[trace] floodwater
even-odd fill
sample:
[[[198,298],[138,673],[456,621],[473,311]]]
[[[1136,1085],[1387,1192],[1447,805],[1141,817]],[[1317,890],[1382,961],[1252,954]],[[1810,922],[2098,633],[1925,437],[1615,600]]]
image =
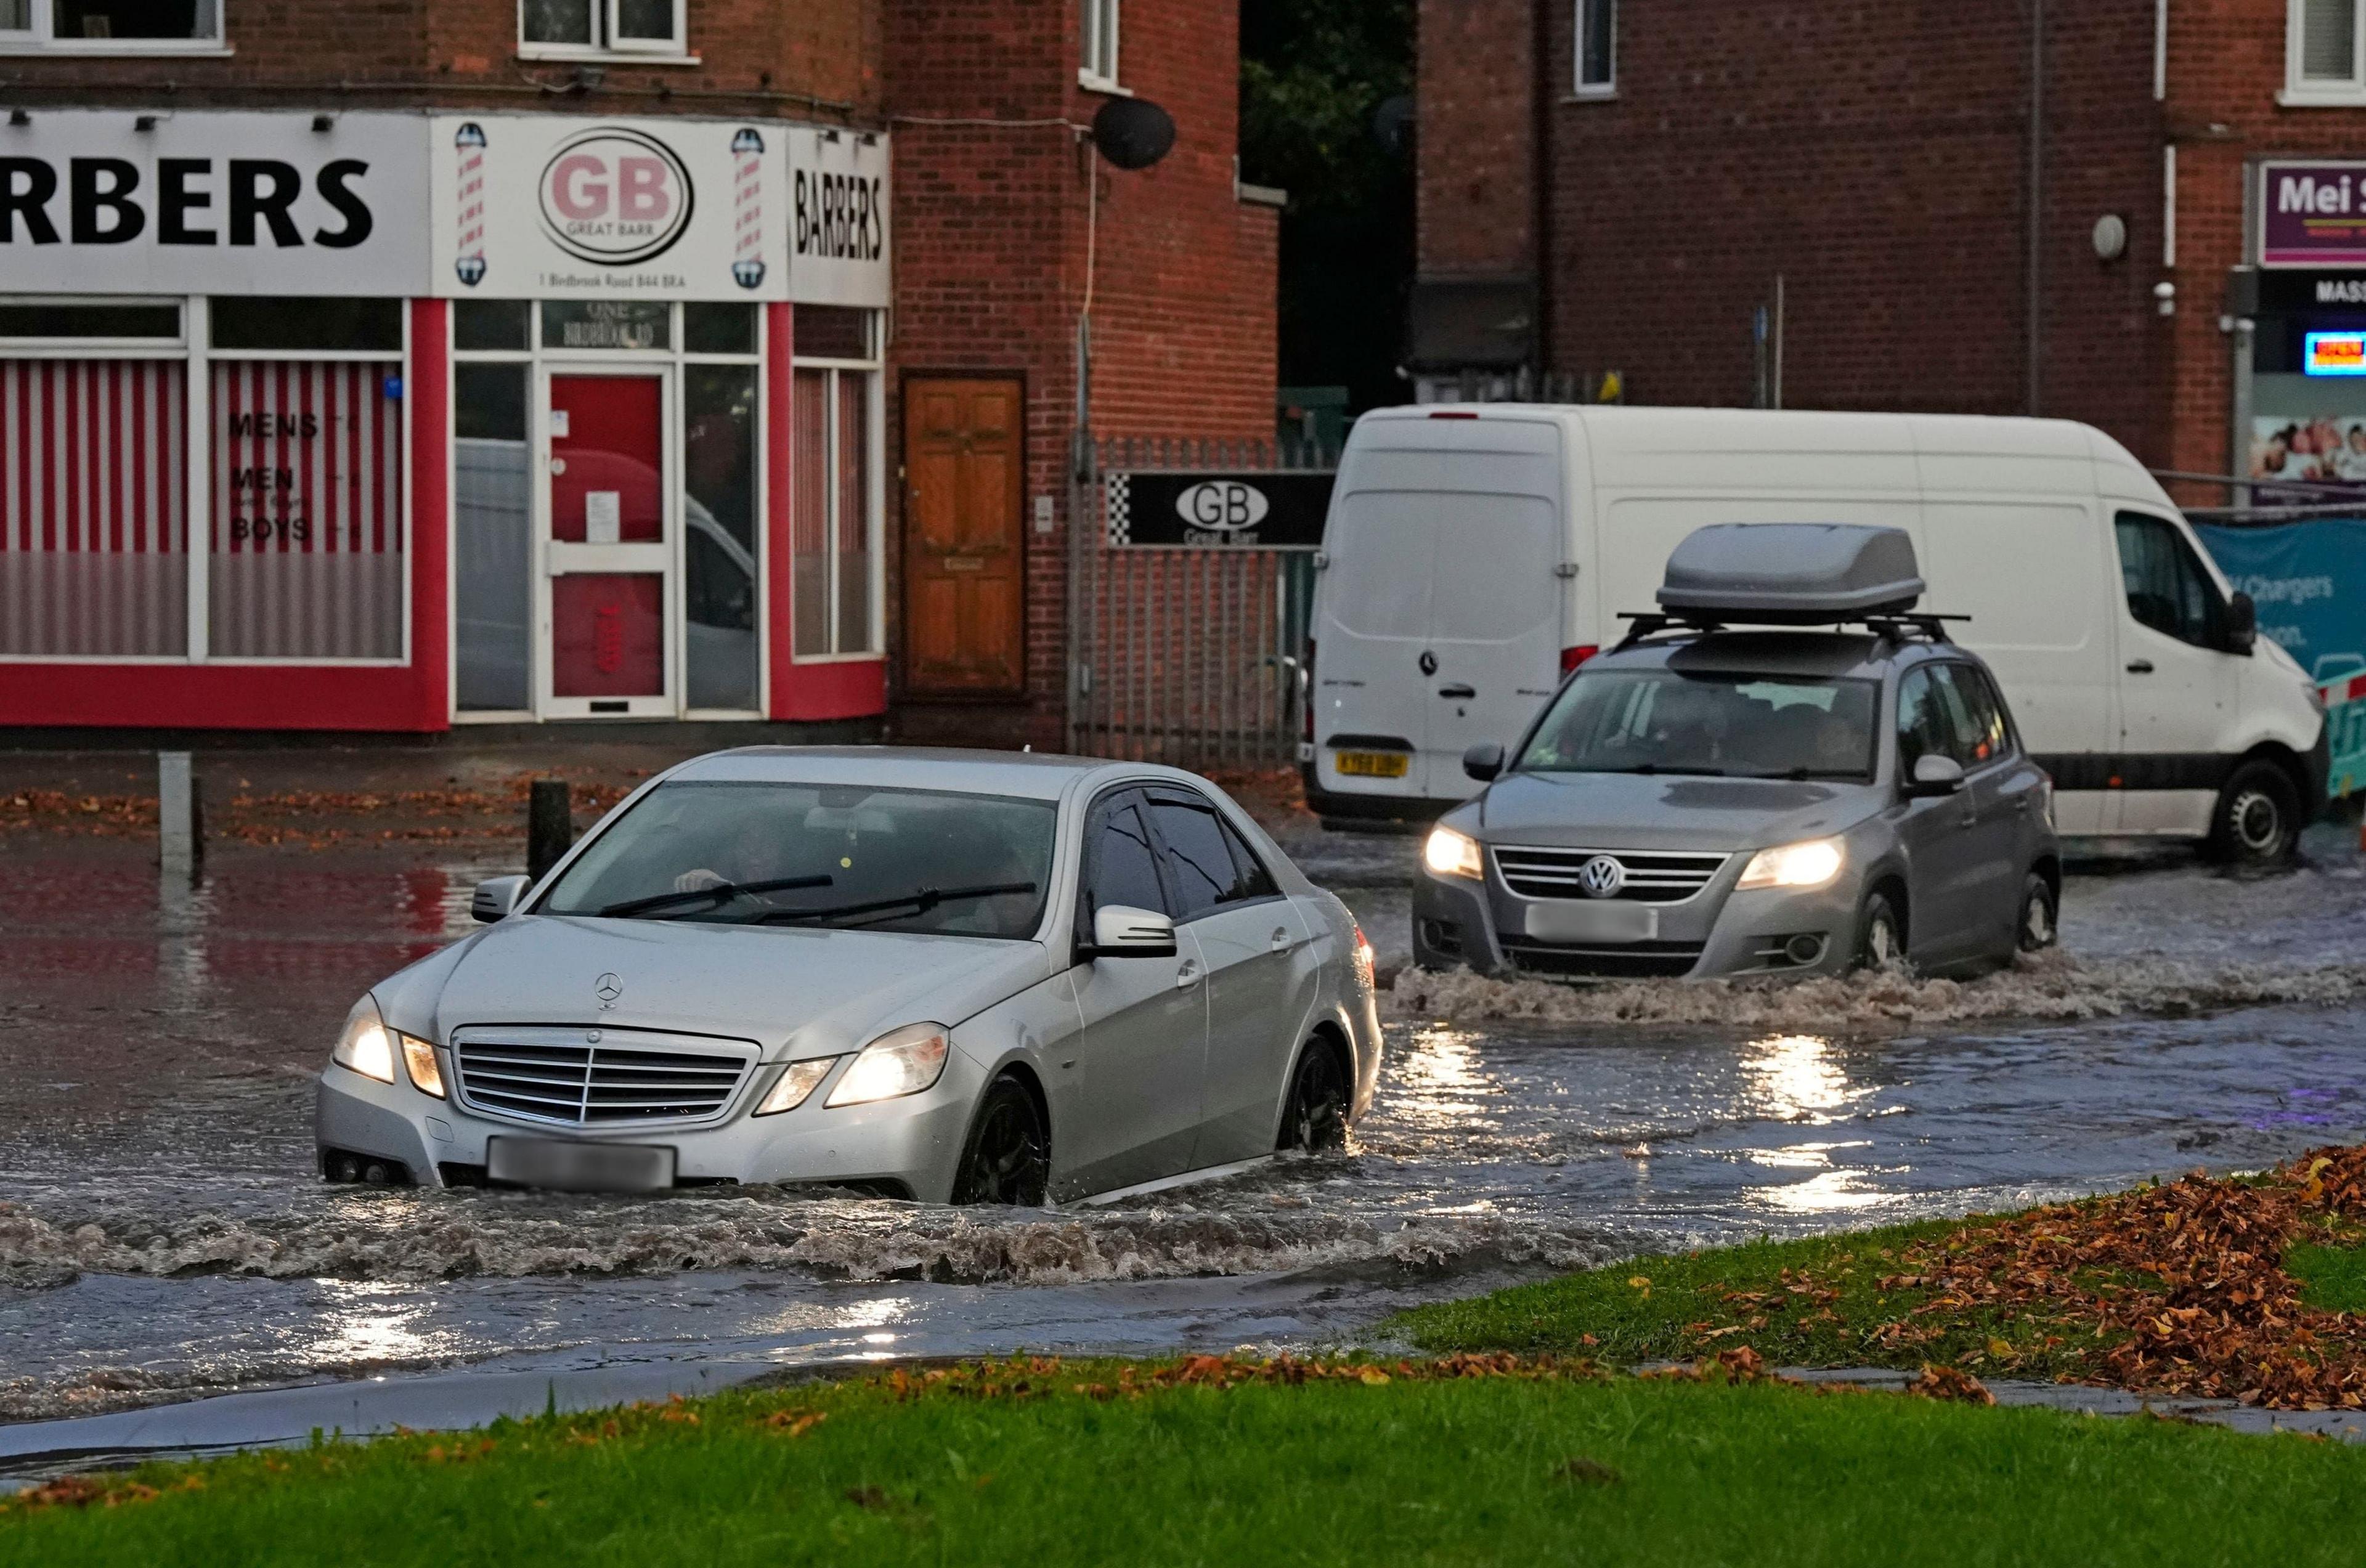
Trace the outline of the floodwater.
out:
[[[330,1188],[311,1172],[310,1085],[350,1000],[379,976],[466,931],[467,889],[507,866],[367,850],[220,852],[199,887],[160,896],[149,849],[134,842],[17,843],[0,860],[0,1420],[41,1420],[281,1384],[468,1369],[529,1385],[608,1368],[607,1388],[682,1386],[683,1367],[762,1367],[915,1354],[1299,1345],[1353,1337],[1398,1305],[1658,1247],[1952,1213],[2111,1187],[2200,1165],[2239,1169],[2366,1134],[2366,1059],[2355,1049],[2366,970],[2350,957],[2366,889],[2356,857],[2328,851],[2298,874],[2244,882],[2173,859],[2078,877],[2065,913],[2074,955],[1964,985],[1876,976],[1809,987],[1625,986],[1588,991],[1399,976],[1379,1103],[1344,1157],[1294,1160],[1132,1207],[1061,1212],[962,1211],[760,1188],[648,1199]],[[1385,950],[1401,944],[1405,840],[1310,840],[1311,868],[1339,882]]]

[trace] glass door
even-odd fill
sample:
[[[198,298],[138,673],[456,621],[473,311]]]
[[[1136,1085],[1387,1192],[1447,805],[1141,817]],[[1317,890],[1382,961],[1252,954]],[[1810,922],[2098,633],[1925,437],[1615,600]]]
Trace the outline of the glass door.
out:
[[[544,489],[546,657],[540,707],[545,717],[618,716],[670,716],[677,711],[673,640],[669,633],[678,504],[672,468],[673,390],[669,371],[548,370],[543,377]]]

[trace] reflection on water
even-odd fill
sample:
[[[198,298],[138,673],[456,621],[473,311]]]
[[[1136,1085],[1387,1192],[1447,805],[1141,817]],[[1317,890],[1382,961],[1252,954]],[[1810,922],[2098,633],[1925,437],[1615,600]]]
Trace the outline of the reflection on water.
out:
[[[417,1363],[436,1354],[438,1336],[420,1330],[427,1307],[411,1292],[380,1284],[354,1281],[323,1281],[327,1300],[332,1303],[321,1325],[321,1353],[329,1359],[355,1365]]]
[[[1741,1048],[1740,1067],[1753,1089],[1761,1114],[1770,1120],[1825,1124],[1835,1119],[1834,1114],[1873,1092],[1869,1086],[1853,1087],[1830,1039],[1811,1035],[1784,1035],[1752,1042]]]

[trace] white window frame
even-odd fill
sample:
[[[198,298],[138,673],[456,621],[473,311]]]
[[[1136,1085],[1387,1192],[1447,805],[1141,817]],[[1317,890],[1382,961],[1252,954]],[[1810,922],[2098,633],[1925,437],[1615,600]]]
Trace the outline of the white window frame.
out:
[[[1598,99],[1617,96],[1618,39],[1617,0],[1572,0],[1573,17],[1572,96],[1577,98]],[[1607,74],[1599,82],[1588,82],[1585,73],[1586,43],[1595,11],[1607,7],[1610,15],[1609,57],[1606,62]]]
[[[1080,0],[1080,29],[1081,55],[1078,75],[1079,85],[1088,90],[1130,96],[1120,82],[1120,51],[1122,0]]]
[[[794,664],[816,664],[878,660],[884,656],[884,458],[885,449],[884,367],[879,356],[884,326],[879,311],[868,311],[871,358],[859,360],[814,356],[793,353],[791,387],[797,370],[830,371],[824,398],[827,414],[826,446],[830,470],[824,491],[828,513],[823,570],[828,589],[828,624],[827,642],[832,652],[794,653],[795,627],[790,628]],[[866,486],[869,620],[870,636],[863,649],[837,651],[841,613],[839,558],[840,487],[837,470],[842,405],[836,388],[839,376],[861,375],[869,382]],[[791,548],[792,604],[794,601],[795,553]]]
[[[210,35],[178,39],[100,39],[54,36],[54,0],[30,0],[28,28],[0,28],[0,55],[35,54],[81,56],[152,55],[217,57],[232,55],[224,32],[224,0],[211,0],[213,29]]]
[[[2306,0],[2287,0],[2286,58],[2286,84],[2277,95],[2278,103],[2285,107],[2366,107],[2366,0],[2351,0],[2353,14],[2352,62],[2347,79],[2310,78],[2304,74]]]
[[[690,53],[687,38],[687,0],[672,0],[673,31],[671,39],[625,39],[619,35],[618,17],[624,0],[584,0],[592,14],[598,37],[590,44],[529,41],[524,31],[526,0],[518,0],[517,19],[518,58],[524,60],[626,61],[640,64],[699,64],[699,58]]]

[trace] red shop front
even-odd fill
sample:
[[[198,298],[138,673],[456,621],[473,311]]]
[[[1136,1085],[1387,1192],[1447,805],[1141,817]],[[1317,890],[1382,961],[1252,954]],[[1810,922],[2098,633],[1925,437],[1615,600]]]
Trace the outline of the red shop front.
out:
[[[884,712],[882,609],[884,232],[873,269],[809,265],[818,301],[777,298],[812,236],[790,236],[783,214],[796,153],[885,165],[886,150],[788,126],[354,115],[314,147],[273,116],[184,114],[146,133],[147,190],[163,155],[190,232],[227,152],[280,152],[303,198],[288,206],[289,254],[254,256],[232,282],[289,285],[284,292],[165,294],[127,288],[185,258],[152,255],[136,278],[111,254],[77,272],[66,258],[28,252],[59,286],[0,297],[0,726],[433,731],[472,723],[618,719],[845,720]],[[117,129],[97,113],[51,116],[61,158],[105,146]],[[402,241],[390,258],[360,241],[341,276],[322,248],[354,229]],[[405,294],[304,292],[304,284],[409,281]],[[357,150],[372,175],[332,179],[318,170]],[[688,217],[701,190],[725,239],[704,237]],[[694,270],[720,243],[725,284]],[[633,247],[603,266],[603,243]]]

